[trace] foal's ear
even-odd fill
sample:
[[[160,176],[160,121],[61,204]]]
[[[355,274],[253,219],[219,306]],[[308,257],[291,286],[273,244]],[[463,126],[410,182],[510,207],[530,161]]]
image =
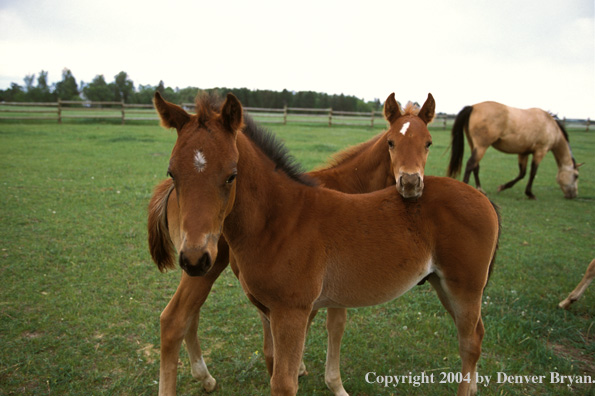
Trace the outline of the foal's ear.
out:
[[[384,116],[387,121],[392,125],[401,115],[401,110],[399,105],[395,98],[395,94],[391,93],[385,102],[384,107]]]
[[[426,101],[422,107],[418,115],[419,118],[423,120],[426,124],[426,125],[430,123],[434,118],[435,114],[435,101],[431,93],[429,93]]]
[[[155,107],[160,117],[162,126],[166,128],[175,128],[178,132],[190,119],[190,115],[183,109],[181,107],[169,102],[165,101],[162,97],[159,92],[156,92],[153,101]]]
[[[228,93],[228,94],[224,103],[221,110],[221,119],[223,123],[224,127],[235,134],[243,125],[243,112],[241,104],[235,95]]]

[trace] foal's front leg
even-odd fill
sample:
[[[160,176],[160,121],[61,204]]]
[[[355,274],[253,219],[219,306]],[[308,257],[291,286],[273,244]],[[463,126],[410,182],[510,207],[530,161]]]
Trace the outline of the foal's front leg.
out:
[[[328,308],[327,321],[328,345],[325,372],[325,381],[328,388],[332,391],[335,396],[349,396],[345,390],[342,383],[340,369],[340,354],[341,342],[346,323],[346,309],[342,308]]]
[[[186,347],[189,354],[192,376],[203,382],[203,386],[207,392],[214,390],[216,385],[216,381],[209,372],[204,361],[197,334],[200,309],[206,300],[213,284],[228,264],[228,255],[224,253],[229,249],[223,249],[218,256],[212,269],[203,277],[191,277],[184,273],[176,292],[160,316],[161,336],[160,376],[159,389],[159,396],[175,395],[179,352],[182,340],[186,340]]]
[[[259,310],[260,317],[263,327],[263,352],[265,359],[266,366],[270,376],[272,376],[273,372],[274,362],[274,351],[273,340],[270,326],[270,322],[266,315]],[[302,358],[298,374],[299,376],[308,375],[307,370],[304,362]],[[310,315],[308,321],[307,332],[309,331],[311,324],[318,311],[314,310]]]
[[[271,395],[276,396],[293,396],[297,394],[298,386],[298,379],[300,364],[303,354],[307,327],[311,309],[279,307],[270,311],[269,316],[274,348],[274,361],[273,374],[271,378]]]

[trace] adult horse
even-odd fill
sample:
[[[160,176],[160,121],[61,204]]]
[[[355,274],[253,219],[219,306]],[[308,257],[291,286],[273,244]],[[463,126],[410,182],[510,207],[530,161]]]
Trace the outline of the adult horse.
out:
[[[392,93],[385,101],[384,114],[390,125],[388,130],[359,145],[338,154],[330,164],[309,174],[323,186],[349,193],[364,193],[378,190],[395,184],[395,173],[400,176],[396,189],[405,197],[420,197],[423,190],[423,174],[431,139],[427,126],[434,116],[436,103],[430,93],[421,109],[408,105],[402,110]],[[217,383],[209,372],[203,358],[197,334],[199,314],[214,282],[228,265],[229,259],[228,249],[223,237],[219,242],[219,253],[207,275],[193,278],[184,272],[177,291],[161,315],[161,336],[160,395],[175,395],[179,351],[181,343],[185,339],[193,376],[202,381],[205,389],[212,392]],[[149,208],[148,229],[152,256],[161,270],[173,266],[172,247],[181,248],[180,217],[177,193],[170,178],[158,185],[154,192]],[[341,394],[342,386],[338,365],[338,349],[329,350],[329,363],[326,370],[326,382],[335,394]],[[327,325],[330,337],[336,334],[342,334],[346,313],[344,308],[331,308],[327,317]],[[245,116],[246,129],[257,130],[258,126]],[[269,345],[265,347],[269,354],[273,347]],[[338,343],[329,340],[329,347]],[[235,274],[239,274],[237,267],[233,267]],[[273,366],[270,357],[268,366]],[[336,362],[336,367],[329,365]]]
[[[529,154],[533,154],[529,179],[524,193],[531,199],[535,199],[532,190],[532,185],[540,163],[548,151],[552,151],[558,166],[557,180],[566,198],[575,198],[578,193],[578,168],[571,152],[567,133],[561,123],[545,111],[536,108],[526,109],[518,109],[491,101],[464,107],[456,117],[452,130],[452,149],[447,175],[455,178],[461,169],[464,147],[464,133],[471,148],[471,155],[466,165],[463,180],[467,184],[473,171],[477,188],[481,190],[479,178],[479,163],[489,146],[505,153],[518,154],[519,174],[516,178],[498,187],[498,192],[511,187],[525,176]]]
[[[348,194],[313,186],[310,179],[285,164],[286,158],[271,152],[270,138],[243,126],[242,105],[230,93],[222,105],[205,101],[197,102],[197,115],[190,115],[180,107],[167,102],[156,93],[155,104],[163,126],[177,129],[177,140],[172,152],[168,172],[174,181],[179,204],[181,241],[179,256],[180,266],[190,273],[207,273],[218,254],[218,242],[223,235],[230,247],[239,270],[239,280],[247,296],[265,317],[273,345],[274,356],[270,391],[274,395],[295,395],[298,388],[298,376],[309,317],[314,310],[324,307],[344,308],[378,304],[396,298],[420,282],[428,279],[437,292],[441,302],[452,316],[457,328],[464,381],[459,384],[458,395],[476,394],[475,376],[484,330],[481,315],[481,300],[497,248],[499,233],[499,219],[496,209],[484,195],[464,184],[447,178],[425,178],[424,194],[418,199],[407,200],[395,193],[393,187],[367,194]]]

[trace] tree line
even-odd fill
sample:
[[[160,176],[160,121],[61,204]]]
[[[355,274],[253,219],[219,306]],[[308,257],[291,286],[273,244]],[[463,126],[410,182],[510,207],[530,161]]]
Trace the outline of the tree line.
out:
[[[196,87],[177,88],[166,87],[162,80],[156,86],[150,85],[135,85],[126,72],[122,71],[114,76],[114,80],[108,83],[103,75],[97,75],[89,84],[82,81],[78,84],[71,70],[65,68],[62,72],[62,78],[59,82],[49,85],[48,80],[48,72],[43,70],[37,75],[33,74],[24,76],[24,86],[13,82],[7,90],[0,90],[0,101],[13,102],[54,102],[58,100],[91,101],[114,101],[138,104],[151,104],[155,91],[159,91],[167,100],[176,103],[193,103],[198,91],[213,91],[223,96],[228,92],[233,92],[245,107],[280,108],[286,107],[309,108],[332,108],[338,111],[348,111],[367,112],[381,110],[382,104],[378,99],[366,102],[354,96],[340,95],[331,95],[324,93],[309,91],[293,91],[251,90],[247,88],[231,88],[221,87],[210,89],[200,89]]]

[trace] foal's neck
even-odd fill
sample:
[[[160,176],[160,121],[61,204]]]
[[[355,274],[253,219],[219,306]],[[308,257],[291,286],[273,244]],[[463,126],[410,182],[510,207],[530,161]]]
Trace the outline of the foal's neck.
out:
[[[324,187],[352,194],[359,193],[364,193],[379,190],[387,186],[387,179],[391,177],[392,173],[390,167],[390,159],[383,132],[374,139],[366,144],[354,147],[352,151],[347,151],[342,159],[340,153],[338,162],[332,166],[313,171],[310,174],[321,182]]]
[[[300,211],[295,206],[304,205],[304,196],[312,187],[292,179],[268,157],[247,137],[240,132],[237,137],[237,146],[239,155],[235,202],[232,210],[225,220],[223,232],[233,248],[233,239],[238,238],[241,242],[253,237],[259,237],[270,232],[270,229],[277,226],[276,222],[283,222]]]

